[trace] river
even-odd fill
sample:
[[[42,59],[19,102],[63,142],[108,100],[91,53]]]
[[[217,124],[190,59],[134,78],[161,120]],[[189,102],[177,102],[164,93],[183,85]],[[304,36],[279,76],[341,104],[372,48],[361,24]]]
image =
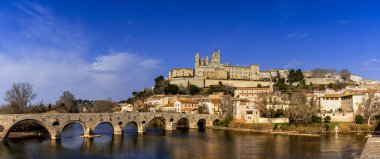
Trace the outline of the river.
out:
[[[77,125],[74,124],[64,129],[61,140],[36,139],[11,140],[6,143],[0,144],[0,158],[36,158],[40,159],[61,158],[78,159],[91,158],[137,158],[141,159],[145,158],[149,159],[162,158],[178,158],[182,159],[191,158],[210,158],[214,159],[225,158],[287,158],[359,158],[361,152],[365,144],[366,140],[364,136],[350,135],[331,135],[319,137],[275,135],[262,133],[239,132],[233,131],[208,129],[204,130],[190,129],[191,130],[158,131],[142,134],[137,133],[133,129],[126,129],[124,135],[112,135],[112,128],[107,125],[102,125],[94,131],[102,136],[98,138],[90,139],[79,138],[79,134],[83,134],[83,129]]]

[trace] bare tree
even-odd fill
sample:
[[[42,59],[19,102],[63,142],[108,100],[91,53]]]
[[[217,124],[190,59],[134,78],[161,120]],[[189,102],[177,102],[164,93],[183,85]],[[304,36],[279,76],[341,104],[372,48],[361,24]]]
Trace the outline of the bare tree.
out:
[[[209,114],[209,111],[207,105],[203,104],[202,104],[200,105],[199,105],[198,109],[198,113],[201,114]]]
[[[262,116],[271,118],[274,117],[276,109],[278,108],[276,108],[280,103],[280,97],[277,96],[273,93],[260,93],[258,96],[258,101],[257,106],[260,111],[260,112]]]
[[[370,120],[372,116],[380,114],[380,97],[375,95],[374,93],[368,93],[367,98],[363,98],[363,99],[358,109],[358,113],[362,114],[364,118],[368,121],[368,124],[370,124]]]
[[[234,109],[234,105],[233,101],[234,102],[231,96],[227,95],[223,95],[222,97],[221,95],[220,103],[219,107],[222,113],[222,115],[223,115],[227,118],[231,118],[233,117]]]
[[[108,112],[112,112],[113,103],[112,102],[109,98],[108,100],[98,100],[94,102],[93,112],[100,113]]]
[[[348,69],[342,69],[340,72],[340,74],[342,78],[342,79],[347,80],[349,80],[349,77],[351,73],[350,72]]]
[[[297,121],[302,121],[306,123],[311,122],[312,116],[316,116],[317,115],[319,110],[319,106],[317,102],[316,97],[306,97],[306,95],[304,93],[300,92],[296,92],[291,95],[291,101],[288,109],[287,110],[288,113],[290,118]]]
[[[77,104],[75,101],[75,97],[74,94],[73,94],[69,91],[64,91],[60,98],[57,102],[58,103],[56,103],[58,107],[62,107],[65,108],[66,112],[74,113],[78,111]]]
[[[4,100],[8,102],[13,108],[15,113],[23,113],[26,111],[28,103],[36,98],[37,94],[33,92],[33,86],[29,83],[17,83],[13,84],[10,90],[6,91]]]

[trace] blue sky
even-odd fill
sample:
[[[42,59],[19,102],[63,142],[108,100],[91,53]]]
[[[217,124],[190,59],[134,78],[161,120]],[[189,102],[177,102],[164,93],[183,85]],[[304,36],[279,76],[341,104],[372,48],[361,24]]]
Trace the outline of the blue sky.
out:
[[[201,56],[210,55],[214,49],[221,49],[222,60],[237,65],[259,64],[262,70],[277,68],[300,68],[306,70],[318,67],[338,69],[347,68],[353,73],[372,79],[380,80],[380,1],[332,1],[328,0],[310,1],[288,1],[284,0],[270,1],[265,0],[249,1],[222,1],[218,0],[208,1],[127,1],[105,0],[74,1],[60,0],[22,1],[0,1],[0,97],[14,82],[29,82],[33,84],[38,95],[35,101],[55,102],[64,90],[69,90],[75,94],[77,98],[102,99],[110,97],[115,100],[125,99],[129,97],[132,91],[152,86],[154,77],[162,74],[167,76],[167,72],[174,67],[193,67],[195,51],[199,51]]]

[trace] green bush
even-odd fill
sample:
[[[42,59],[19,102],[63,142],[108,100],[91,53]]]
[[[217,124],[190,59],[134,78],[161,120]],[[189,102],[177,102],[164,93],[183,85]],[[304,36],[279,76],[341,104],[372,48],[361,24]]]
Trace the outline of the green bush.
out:
[[[356,115],[355,118],[355,123],[358,124],[363,124],[364,123],[364,119],[363,116],[359,115]]]
[[[330,123],[331,119],[331,117],[329,116],[325,116],[324,119],[324,123]]]
[[[318,116],[313,115],[311,119],[311,122],[314,123],[322,123],[322,118],[320,117],[316,117]]]
[[[214,124],[217,126],[219,126],[228,127],[230,123],[233,119],[232,117],[227,117],[223,120],[219,121]]]

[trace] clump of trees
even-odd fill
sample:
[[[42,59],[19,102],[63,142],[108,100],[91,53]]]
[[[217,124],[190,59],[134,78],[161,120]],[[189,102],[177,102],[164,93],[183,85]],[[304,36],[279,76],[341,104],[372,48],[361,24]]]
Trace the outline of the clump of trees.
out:
[[[58,112],[65,113],[78,113],[79,111],[78,107],[78,103],[76,101],[74,94],[73,94],[69,91],[64,91],[60,98],[56,103],[57,109]]]
[[[301,69],[296,69],[298,70],[291,69],[287,77],[287,82],[285,78],[281,78],[279,72],[277,72],[277,76],[274,80],[274,88],[275,90],[284,91],[300,89],[308,89],[308,87],[305,82],[304,78],[305,78],[303,73]]]
[[[288,77],[288,79],[291,86],[292,84],[298,82],[298,83],[302,83],[306,82],[304,80],[304,75],[301,69],[297,69],[296,71],[293,69],[292,68],[289,72]]]

